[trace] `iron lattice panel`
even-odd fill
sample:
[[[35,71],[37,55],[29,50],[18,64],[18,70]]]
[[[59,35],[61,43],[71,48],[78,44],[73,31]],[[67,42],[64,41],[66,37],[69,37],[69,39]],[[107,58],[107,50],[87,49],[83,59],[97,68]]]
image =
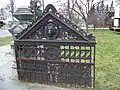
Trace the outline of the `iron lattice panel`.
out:
[[[36,60],[24,59],[18,59],[17,62],[18,66],[19,65],[17,69],[18,69],[18,73],[19,73],[18,75],[20,80],[25,81],[41,83],[51,84],[52,83],[59,83],[63,84],[78,85],[87,87],[91,87],[93,84],[93,79],[94,79],[92,75],[91,76],[91,71],[93,68],[93,64],[77,63],[60,62],[59,61],[55,62],[47,61]]]
[[[48,83],[46,84],[55,83],[63,83],[73,85],[73,84],[82,86],[87,87],[94,87],[95,75],[95,53],[95,49],[94,45],[89,46],[87,45],[77,45],[79,44],[73,45],[63,45],[63,43],[59,44],[52,43],[52,45],[47,43],[45,45],[44,43],[40,44],[33,43],[29,44],[27,42],[25,43],[18,43],[16,44],[17,48],[17,67],[19,79],[25,81],[41,83]]]
[[[67,62],[72,62],[87,63],[94,63],[94,47],[92,46],[87,46],[71,45],[51,45],[37,44],[39,45],[33,44],[22,44],[18,46],[19,50],[18,48],[19,51],[17,51],[18,55],[17,58],[26,58],[40,60],[53,60],[57,61],[56,60]]]

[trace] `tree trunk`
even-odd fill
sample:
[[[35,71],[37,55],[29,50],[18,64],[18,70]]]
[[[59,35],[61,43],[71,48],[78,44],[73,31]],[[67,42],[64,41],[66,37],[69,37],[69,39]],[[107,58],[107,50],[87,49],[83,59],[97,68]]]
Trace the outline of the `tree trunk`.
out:
[[[86,27],[86,32],[88,33],[89,32],[88,28],[89,30],[88,23],[88,14],[87,17],[85,21]]]
[[[43,10],[44,12],[44,0],[42,0]]]
[[[71,21],[71,17],[70,6],[70,1],[68,0],[68,17]]]
[[[88,24],[88,20],[86,20],[86,32],[88,33],[89,32],[88,29],[89,29]]]
[[[95,31],[96,25],[94,23],[94,33]]]

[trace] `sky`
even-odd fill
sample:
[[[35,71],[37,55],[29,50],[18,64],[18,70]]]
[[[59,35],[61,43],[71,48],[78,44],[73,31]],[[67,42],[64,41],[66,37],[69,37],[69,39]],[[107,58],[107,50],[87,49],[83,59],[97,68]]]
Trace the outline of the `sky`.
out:
[[[29,6],[30,2],[30,0],[15,0],[15,3],[17,7],[24,6]],[[10,3],[10,0],[0,0],[0,8],[5,6],[5,5]],[[58,0],[44,0],[45,4],[45,6],[48,4],[52,4]],[[107,2],[111,2],[112,0],[106,0]],[[113,0],[114,1],[116,0]]]
[[[30,0],[15,0],[15,3],[17,7],[24,6],[29,6],[30,2]],[[10,0],[0,0],[0,8],[5,6],[5,5],[10,3]],[[48,4],[52,4],[56,1],[58,0],[44,0],[45,4],[45,6]]]

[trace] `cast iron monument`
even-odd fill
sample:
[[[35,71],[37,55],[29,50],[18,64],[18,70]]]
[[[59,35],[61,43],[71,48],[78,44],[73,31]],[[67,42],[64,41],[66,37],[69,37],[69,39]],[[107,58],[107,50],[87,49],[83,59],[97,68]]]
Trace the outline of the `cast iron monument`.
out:
[[[57,83],[73,85],[77,85],[87,87],[94,87],[95,83],[95,46],[96,42],[94,37],[90,34],[89,35],[83,30],[79,28],[73,23],[69,20],[64,17],[63,15],[59,14],[53,5],[49,4],[45,9],[40,17],[32,24],[23,32],[19,35],[15,41],[15,49],[16,59],[17,65],[18,79],[23,81],[39,83],[46,84]]]

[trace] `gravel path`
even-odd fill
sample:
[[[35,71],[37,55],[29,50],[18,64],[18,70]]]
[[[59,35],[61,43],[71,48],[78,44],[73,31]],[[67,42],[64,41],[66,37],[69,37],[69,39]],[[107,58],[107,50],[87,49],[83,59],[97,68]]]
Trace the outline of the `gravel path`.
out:
[[[11,35],[8,30],[0,30],[0,39],[2,37],[11,36]]]

